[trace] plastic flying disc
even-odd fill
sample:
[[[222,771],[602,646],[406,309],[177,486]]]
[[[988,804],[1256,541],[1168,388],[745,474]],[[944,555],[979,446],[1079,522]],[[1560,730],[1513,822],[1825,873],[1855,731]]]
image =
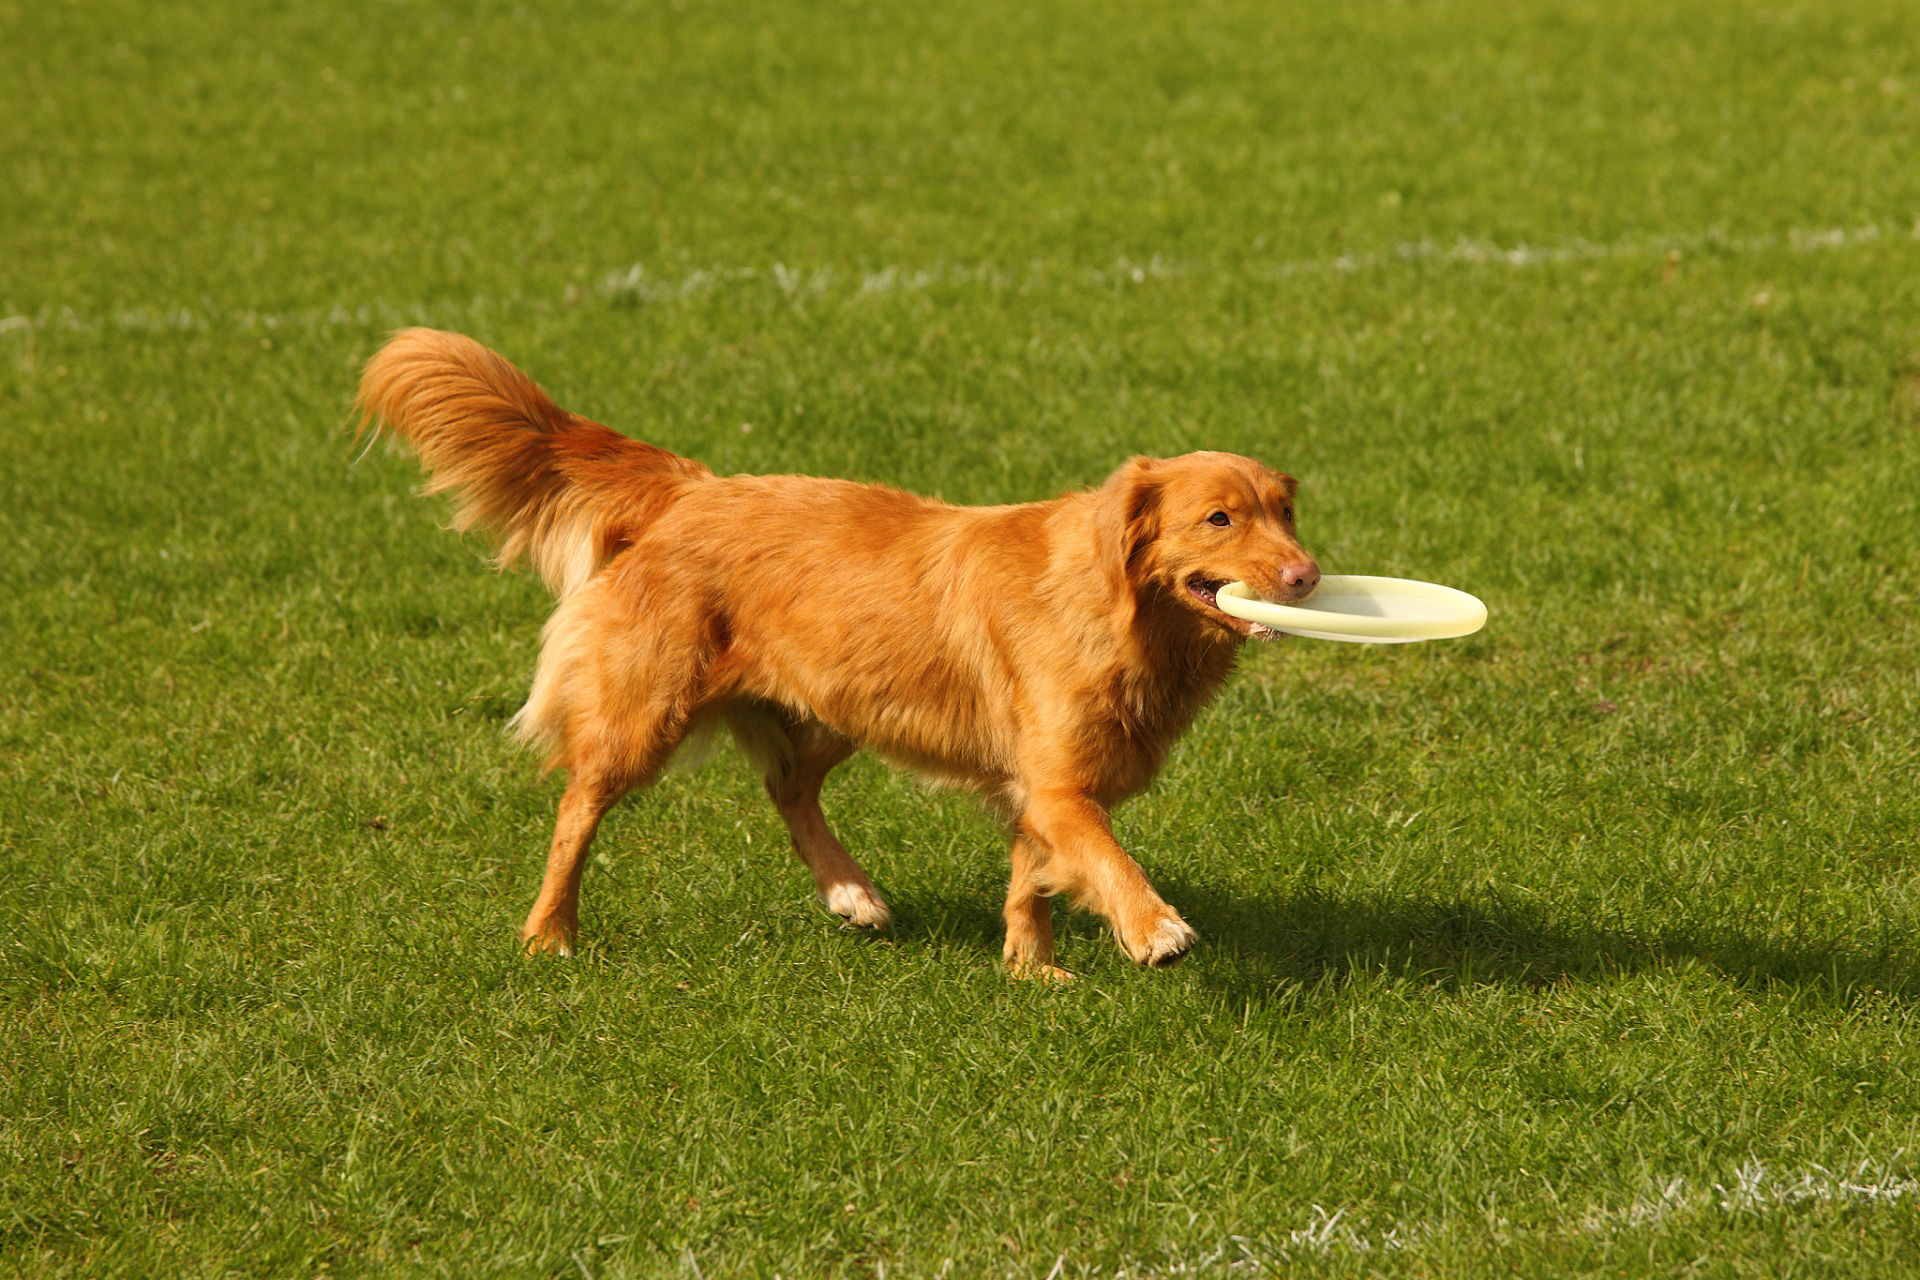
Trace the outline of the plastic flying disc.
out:
[[[1302,637],[1358,643],[1400,643],[1465,636],[1481,629],[1487,618],[1486,605],[1473,595],[1445,586],[1407,579],[1358,575],[1324,575],[1312,595],[1293,604],[1275,604],[1259,599],[1248,585],[1239,581],[1223,585],[1216,592],[1216,607],[1232,616]]]

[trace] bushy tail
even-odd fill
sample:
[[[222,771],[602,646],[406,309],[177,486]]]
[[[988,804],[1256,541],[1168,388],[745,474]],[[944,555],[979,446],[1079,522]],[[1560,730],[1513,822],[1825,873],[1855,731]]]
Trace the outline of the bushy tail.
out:
[[[704,466],[562,410],[525,375],[494,352],[465,336],[423,328],[401,330],[367,363],[358,394],[362,431],[372,421],[411,443],[429,477],[427,493],[455,492],[454,527],[463,531],[478,523],[500,536],[499,564],[504,568],[527,554],[556,597],[565,598],[589,579],[641,531],[686,482],[711,475]]]

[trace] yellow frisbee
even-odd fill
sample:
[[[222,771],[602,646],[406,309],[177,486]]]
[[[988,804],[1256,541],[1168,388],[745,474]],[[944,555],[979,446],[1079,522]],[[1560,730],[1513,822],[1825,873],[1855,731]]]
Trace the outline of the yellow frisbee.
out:
[[[1487,618],[1486,604],[1468,593],[1437,584],[1398,578],[1357,575],[1324,575],[1312,595],[1291,604],[1275,604],[1259,599],[1247,584],[1233,581],[1217,589],[1216,606],[1229,615],[1302,637],[1358,643],[1401,643],[1466,636],[1483,628]]]

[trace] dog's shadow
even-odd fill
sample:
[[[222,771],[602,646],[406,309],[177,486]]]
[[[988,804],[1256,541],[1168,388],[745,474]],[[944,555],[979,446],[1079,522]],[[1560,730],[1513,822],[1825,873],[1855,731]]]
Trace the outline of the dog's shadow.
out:
[[[1920,955],[1912,946],[1888,946],[1877,951],[1817,940],[1788,944],[1736,931],[1626,931],[1604,927],[1569,927],[1536,908],[1490,896],[1472,901],[1431,897],[1343,896],[1307,886],[1290,892],[1247,895],[1166,878],[1162,891],[1202,934],[1201,948],[1189,962],[1207,984],[1238,1003],[1277,1001],[1297,989],[1369,974],[1451,990],[1488,984],[1540,990],[1564,983],[1699,964],[1731,983],[1757,991],[1784,985],[1845,1001],[1874,992],[1909,1003],[1920,996]],[[999,914],[986,899],[931,897],[912,902],[895,922],[899,937],[999,951],[1003,926]],[[1113,947],[1097,917],[1056,907],[1055,924],[1069,967],[1091,947]]]
[[[1562,983],[1697,964],[1740,986],[1757,990],[1783,985],[1846,999],[1875,991],[1908,1002],[1920,994],[1920,957],[1911,946],[1890,946],[1874,951],[1817,939],[1786,943],[1739,931],[1627,931],[1600,925],[1571,925],[1537,907],[1489,894],[1469,900],[1381,895],[1369,897],[1342,896],[1310,887],[1272,895],[1231,895],[1199,884],[1168,883],[1168,895],[1220,953],[1201,970],[1236,997],[1253,999],[1357,974],[1379,974],[1449,989],[1485,984],[1541,989]]]

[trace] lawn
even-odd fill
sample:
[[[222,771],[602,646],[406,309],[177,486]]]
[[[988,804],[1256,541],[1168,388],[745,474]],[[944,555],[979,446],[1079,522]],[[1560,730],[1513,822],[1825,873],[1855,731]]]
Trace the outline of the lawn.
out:
[[[941,5],[347,0],[332,5],[0,2],[0,853],[0,1273],[24,1275],[897,1276],[1908,1275],[1920,1235],[1920,47],[1908,3],[1119,1]],[[828,785],[827,812],[897,912],[880,938],[836,928],[744,762],[727,752],[623,803],[595,845],[577,958],[528,961],[517,948],[560,789],[502,730],[525,694],[548,598],[451,531],[411,460],[351,438],[356,371],[391,328],[420,322],[471,333],[526,368],[567,407],[724,470],[842,475],[987,504],[1094,485],[1132,452],[1243,451],[1301,478],[1301,532],[1328,571],[1426,577],[1480,594],[1492,619],[1474,638],[1414,646],[1259,645],[1117,831],[1204,942],[1177,970],[1136,971],[1090,918],[1058,909],[1070,985],[1013,982],[998,966],[1005,835],[976,805],[859,758]]]

